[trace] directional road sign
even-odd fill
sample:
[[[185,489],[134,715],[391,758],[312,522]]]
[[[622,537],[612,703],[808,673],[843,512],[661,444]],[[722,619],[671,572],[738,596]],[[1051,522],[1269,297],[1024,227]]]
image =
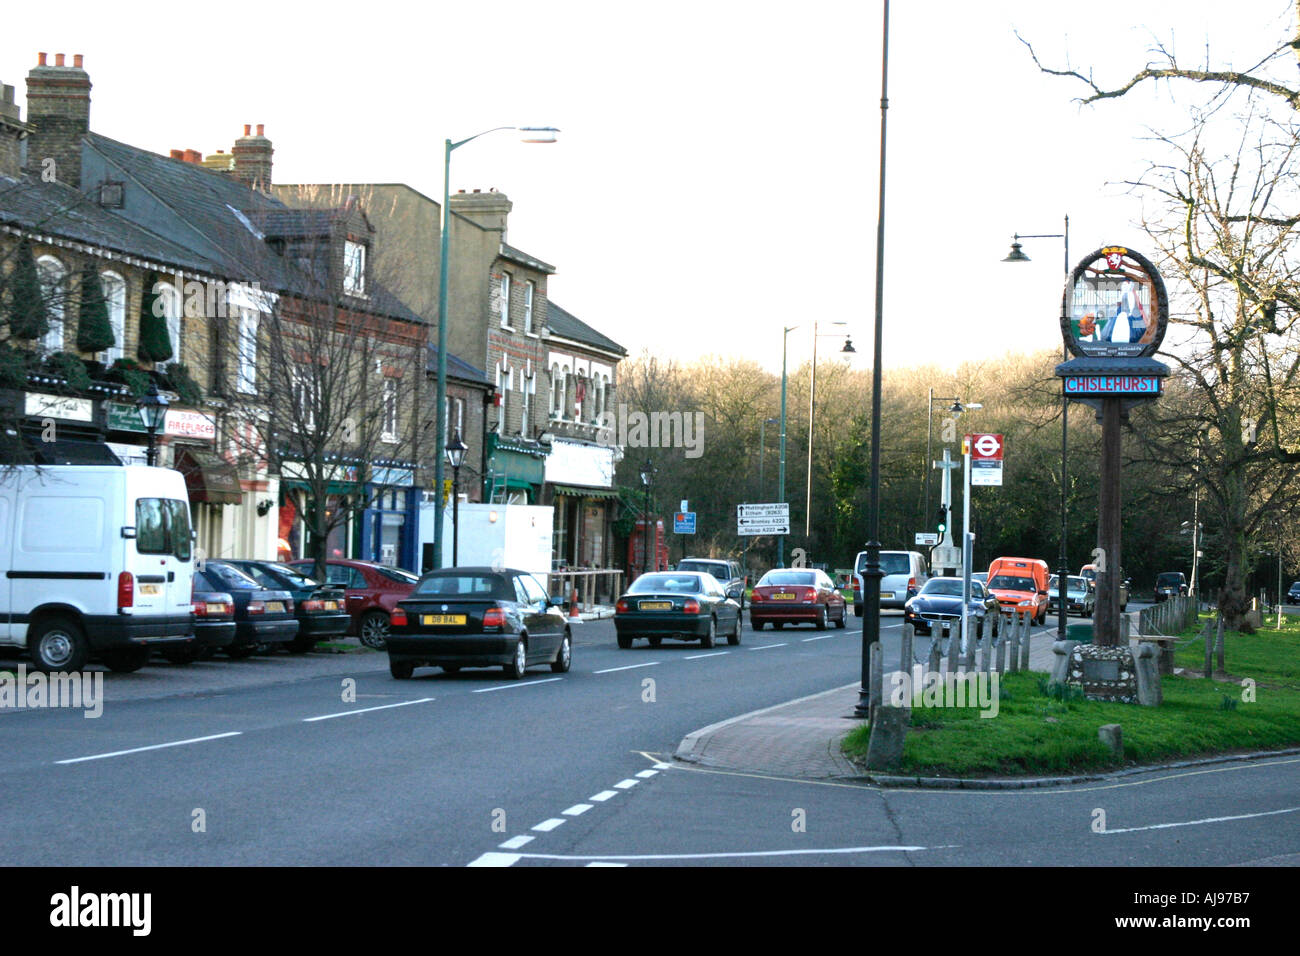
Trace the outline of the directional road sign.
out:
[[[789,503],[765,503],[763,504],[743,504],[737,506],[738,535],[788,535],[790,532]]]

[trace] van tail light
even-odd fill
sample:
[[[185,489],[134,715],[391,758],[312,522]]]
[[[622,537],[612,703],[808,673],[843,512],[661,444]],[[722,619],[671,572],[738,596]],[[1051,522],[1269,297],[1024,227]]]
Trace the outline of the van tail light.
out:
[[[857,594],[861,592],[862,587],[860,579],[856,574],[853,579],[853,591]]]
[[[617,602],[615,606],[616,613],[628,613],[631,609],[629,603],[624,599],[620,598]]]
[[[390,618],[390,626],[394,626],[403,627],[408,626],[409,621],[405,611],[402,607],[398,606],[393,609]],[[323,607],[323,602],[319,602],[307,601],[304,605],[318,604]]]
[[[683,609],[684,613],[691,614],[696,614],[700,613],[700,606],[697,600],[691,599],[686,599]]]
[[[127,571],[121,571],[118,577],[117,596],[117,606],[119,610],[133,607],[134,591],[134,578],[132,573]]]
[[[494,627],[504,627],[505,623],[505,617],[504,610],[499,607],[493,607],[487,609],[484,613],[482,626],[485,628]]]
[[[264,601],[252,600],[248,603],[247,612],[250,615],[266,614],[266,607]]]

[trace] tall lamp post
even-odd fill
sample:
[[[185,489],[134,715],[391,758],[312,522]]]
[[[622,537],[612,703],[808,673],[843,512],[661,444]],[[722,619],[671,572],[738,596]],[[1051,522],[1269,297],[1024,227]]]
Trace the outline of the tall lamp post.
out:
[[[655,472],[654,466],[651,460],[647,458],[640,470],[640,477],[644,491],[644,502],[642,526],[643,554],[643,574],[648,573],[651,547],[650,534],[650,513],[651,487]]]
[[[1068,580],[1067,523],[1068,402],[1063,384],[1062,392],[1061,497],[1060,506],[1061,518],[1060,549],[1058,561],[1058,588],[1063,587]],[[1065,215],[1063,234],[1043,234],[1029,235],[1013,234],[1013,241],[1010,253],[1002,262],[1027,262],[1032,261],[1022,251],[1020,239],[1061,238],[1064,242],[1064,272],[1068,283],[1071,270],[1069,255],[1069,216]],[[1065,600],[1059,600],[1058,639],[1065,639],[1067,626],[1067,613]],[[1061,296],[1061,327],[1065,329],[1065,295]],[[1068,348],[1063,347],[1063,361],[1069,361]]]
[[[969,403],[963,404],[959,398],[935,398],[932,387],[929,391],[929,400],[927,412],[927,438],[925,468],[925,500],[924,519],[928,521],[931,514],[931,475],[934,468],[932,461],[932,417],[933,403],[937,401],[954,403],[948,409],[955,417],[959,417],[965,410],[977,410],[983,407],[981,403]]]
[[[440,236],[437,376],[435,406],[435,448],[443,448],[446,441],[446,365],[448,317],[447,313],[448,285],[450,268],[448,260],[450,217],[449,211],[450,193],[449,175],[451,155],[454,150],[486,134],[502,130],[516,130],[523,133],[522,141],[526,143],[553,143],[558,130],[551,127],[524,127],[502,126],[484,131],[459,141],[446,140],[444,160],[444,191],[440,222]],[[435,467],[435,518],[433,560],[433,568],[442,567],[442,539],[444,514],[443,487],[445,477],[443,456],[437,456]]]
[[[813,321],[813,348],[811,368],[809,430],[808,442],[805,523],[805,537],[810,537],[812,478],[816,375],[817,341],[818,337],[828,337],[817,332],[818,320]],[[841,353],[853,354],[857,352],[847,334]],[[848,325],[846,321],[834,321],[827,324],[836,325]]]
[[[457,429],[454,439],[446,445],[445,452],[446,463],[452,468],[453,474],[453,553],[452,567],[458,567],[458,516],[459,494],[459,471],[464,462],[468,446],[462,441],[459,429]]]
[[[778,419],[772,418],[767,418],[760,421],[760,478],[759,501],[765,500],[766,495],[765,490],[764,467],[765,439],[765,428],[766,424],[779,424]]]
[[[146,461],[149,466],[155,466],[157,457],[156,434],[164,428],[169,401],[160,394],[156,383],[151,383],[145,395],[138,403],[140,416],[147,433]]]

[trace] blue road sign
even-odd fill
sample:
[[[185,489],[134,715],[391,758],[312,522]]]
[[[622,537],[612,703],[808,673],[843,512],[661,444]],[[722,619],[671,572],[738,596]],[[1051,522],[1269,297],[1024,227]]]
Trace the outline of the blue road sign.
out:
[[[696,512],[678,512],[674,514],[674,533],[681,534],[696,534]]]

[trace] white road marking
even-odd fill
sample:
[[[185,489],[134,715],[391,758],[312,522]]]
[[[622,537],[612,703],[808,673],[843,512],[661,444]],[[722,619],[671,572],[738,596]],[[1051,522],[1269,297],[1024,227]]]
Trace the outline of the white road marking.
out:
[[[531,829],[540,832],[550,832],[567,822],[561,818],[551,818],[532,827]]]
[[[536,839],[531,835],[518,835],[500,844],[498,848],[512,850],[517,849]]]
[[[640,782],[634,779],[626,779],[614,785],[615,788],[625,790],[635,786]]]
[[[836,635],[822,635],[824,636],[819,636],[802,639],[802,642],[809,642],[823,640],[834,636]]]
[[[314,722],[362,713],[407,706],[420,703],[431,702],[436,698],[423,698],[421,699],[405,701],[398,703],[377,706],[324,715],[303,719],[303,722]]]
[[[1300,806],[1281,810],[1239,815],[1208,818],[1196,820],[1117,829],[1107,829],[1098,833],[1111,834],[1126,833],[1225,822],[1262,817],[1284,814],[1300,811]]]
[[[654,769],[663,770],[670,769],[674,768],[672,764],[662,762],[658,762],[653,765]]]
[[[656,775],[659,771],[655,769],[647,769],[639,772],[634,776],[639,778],[646,779]]]
[[[719,651],[710,653],[685,656],[683,659],[688,660],[693,660],[726,655],[728,651]]]
[[[56,761],[55,764],[70,764],[131,754],[179,746],[241,735],[243,732],[228,732],[219,734],[170,742],[118,751]]]
[[[469,867],[510,867],[520,859],[522,855],[514,853],[488,852],[483,854],[468,864]]]
[[[765,645],[753,646],[746,648],[751,651],[756,651],[778,647],[787,646],[787,643],[783,642],[783,643]]]
[[[593,674],[602,674],[657,665],[662,662],[656,661],[643,663],[612,668],[594,671]]]
[[[590,797],[590,800],[598,802],[603,802],[617,795],[617,791],[605,790]]]
[[[506,684],[474,690],[473,693],[478,693],[491,692],[506,689],[510,689],[547,683],[561,680],[562,678],[552,678]]]
[[[956,845],[930,847],[901,845],[883,845],[854,847],[762,851],[742,851],[687,854],[619,854],[597,855],[517,854],[518,858],[581,861],[586,860],[605,861],[696,860],[730,858],[753,858],[810,855],[842,855],[884,852],[917,852],[952,848]]]
[[[587,868],[600,867],[626,867],[628,864],[597,861],[595,862],[587,863]]]
[[[581,803],[573,806],[562,811],[562,814],[566,816],[578,816],[593,808],[591,804],[585,803]]]

